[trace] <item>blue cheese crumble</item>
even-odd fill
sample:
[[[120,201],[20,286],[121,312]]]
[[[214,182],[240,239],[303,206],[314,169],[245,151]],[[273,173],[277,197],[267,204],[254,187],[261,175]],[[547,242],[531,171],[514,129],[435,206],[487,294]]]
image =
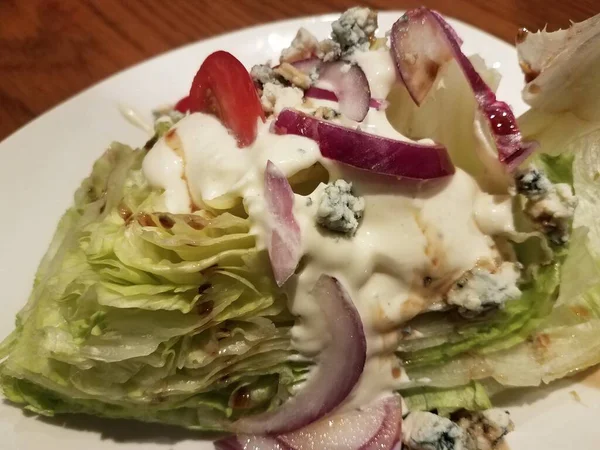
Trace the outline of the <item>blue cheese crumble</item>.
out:
[[[524,210],[532,221],[535,227],[544,233],[555,245],[563,245],[568,242],[570,225],[577,205],[577,199],[573,193],[571,187],[566,183],[553,184],[542,171],[534,167],[528,167],[518,173],[515,179],[517,192],[523,195],[526,199]]]
[[[342,50],[340,44],[332,39],[326,39],[319,41],[310,32],[303,28],[300,28],[290,46],[282,51],[280,57],[280,63],[289,62],[289,63],[305,59],[316,57],[326,62],[337,60],[341,56]]]
[[[549,193],[552,188],[552,184],[548,178],[539,170],[533,167],[527,169],[520,172],[515,178],[517,192],[523,194],[528,198],[534,200],[539,200]]]
[[[520,275],[517,265],[510,262],[504,262],[494,272],[482,267],[477,267],[465,273],[455,284],[447,294],[447,303],[458,307],[461,314],[468,317],[476,315],[493,308],[502,307],[506,302],[520,297],[521,292],[517,285]]]
[[[274,71],[274,69],[267,64],[260,64],[254,65],[251,69],[250,74],[254,82],[260,86],[263,86],[269,83],[273,84],[282,85],[283,83],[283,78]]]
[[[291,62],[311,58],[316,53],[319,43],[316,37],[305,28],[301,27],[292,41],[290,47],[286,48],[281,52],[280,59],[280,63],[287,62]]]
[[[358,7],[353,7],[344,12],[339,19],[332,23],[332,39],[340,44],[342,52],[348,54],[356,50],[367,50],[378,26],[377,17],[377,13],[368,8]]]
[[[462,412],[456,419],[456,423],[468,434],[473,447],[478,450],[492,450],[496,449],[506,435],[514,429],[514,425],[510,418],[509,412],[493,409],[480,412]]]
[[[323,227],[333,231],[344,233],[350,235],[354,235],[359,225],[359,221],[363,215],[365,207],[364,198],[353,195],[352,188],[352,184],[340,179],[332,183],[329,183],[324,189],[317,208],[317,223]]]
[[[289,107],[292,108],[301,103],[304,95],[302,90],[296,87],[290,86],[286,86],[269,82],[264,85],[262,91],[260,98],[262,108],[265,113],[269,114],[273,113],[277,114],[285,108]]]
[[[410,450],[470,450],[473,448],[469,445],[469,437],[465,430],[450,420],[432,413],[426,412],[412,412],[403,420],[403,443],[406,448]]]

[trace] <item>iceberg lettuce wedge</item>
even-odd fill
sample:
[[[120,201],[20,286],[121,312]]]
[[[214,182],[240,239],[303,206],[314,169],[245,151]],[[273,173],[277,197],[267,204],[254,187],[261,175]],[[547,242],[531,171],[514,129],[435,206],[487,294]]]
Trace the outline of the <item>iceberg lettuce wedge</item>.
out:
[[[223,430],[233,418],[275,407],[289,396],[295,384],[304,380],[308,364],[295,362],[289,335],[292,319],[287,311],[284,298],[273,282],[267,256],[257,251],[248,220],[225,213],[215,216],[207,212],[179,215],[161,213],[161,192],[151,190],[140,171],[145,152],[114,143],[94,166],[93,171],[77,191],[73,207],[65,213],[38,270],[30,300],[17,317],[17,328],[0,347],[0,383],[3,394],[10,400],[40,414],[76,412],[161,422],[206,430]]]

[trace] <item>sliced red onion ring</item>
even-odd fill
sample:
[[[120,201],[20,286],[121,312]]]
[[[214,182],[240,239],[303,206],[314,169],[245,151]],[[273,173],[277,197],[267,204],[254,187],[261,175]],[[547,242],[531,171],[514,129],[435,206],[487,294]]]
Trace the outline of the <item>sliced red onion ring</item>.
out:
[[[455,170],[445,147],[438,145],[425,145],[409,142],[399,141],[340,126],[302,113],[291,109],[284,109],[278,116],[274,124],[273,131],[279,134],[291,134],[303,136],[313,139],[318,143],[323,156],[351,166],[371,172],[386,175],[423,180],[439,178],[454,174]]]
[[[385,417],[381,427],[375,435],[367,444],[361,447],[361,450],[368,450],[395,449],[397,444],[402,441],[402,416],[401,401],[399,396],[395,396],[384,398],[385,413]]]
[[[318,82],[321,83],[327,83],[336,96],[339,100],[340,112],[350,119],[359,122],[363,120],[368,112],[371,94],[367,77],[361,68],[357,65],[342,61],[323,63],[320,68]]]
[[[270,218],[271,230],[268,245],[268,252],[274,276],[278,286],[282,286],[295,271],[301,256],[301,234],[299,226],[293,215],[294,194],[285,175],[272,162],[268,160],[265,172],[265,197]]]
[[[287,446],[274,438],[262,436],[248,435],[243,435],[239,436],[232,436],[218,440],[214,444],[216,450],[292,450]]]
[[[393,24],[390,39],[392,56],[399,74],[414,102],[419,106],[431,88],[441,67],[453,57],[452,50],[446,45],[438,44],[444,40],[444,32],[440,28],[430,11],[425,8],[420,8],[407,11],[400,19]]]
[[[331,101],[338,102],[338,98],[335,93],[329,90],[316,87],[313,86],[305,91],[305,97]],[[385,100],[371,98],[369,102],[369,107],[374,108],[378,110],[385,110],[389,103]]]
[[[326,98],[313,96],[313,98],[322,98],[327,100],[338,101],[340,106],[340,112],[350,119],[358,122],[362,121],[368,112],[369,107],[381,108],[383,101],[371,99],[371,95],[368,80],[363,70],[357,65],[342,61],[324,62],[316,58],[309,58],[292,63],[297,69],[307,74],[318,71],[318,81],[327,84],[331,90],[313,87],[308,90],[316,94],[322,91],[326,91],[333,95]]]
[[[316,442],[321,449],[372,450],[391,450],[401,439],[401,429],[402,419],[400,397],[395,395],[378,400],[362,409],[326,418],[293,432],[272,437],[252,436],[245,435],[226,438],[215,444],[218,450],[306,450],[313,449]]]
[[[352,411],[342,415],[334,416],[318,422],[295,432],[276,437],[278,441],[283,443],[293,450],[305,450],[311,448],[311,443],[319,442],[320,448],[335,449],[344,448],[348,450],[391,450],[400,439],[401,421],[402,421],[400,400],[398,396],[390,396],[375,402],[360,410]]]
[[[316,57],[314,58],[309,58],[295,61],[291,63],[295,68],[308,75],[309,75],[319,70],[323,63],[323,61]]]
[[[366,341],[360,317],[346,291],[335,278],[322,274],[311,291],[322,312],[325,320],[329,326],[330,338],[328,344],[316,358],[317,363],[304,386],[297,394],[275,410],[240,419],[232,425],[232,431],[241,434],[273,435],[294,431],[318,420],[336,407],[346,398],[357,382],[363,370],[366,358]]]
[[[338,102],[338,98],[335,93],[329,90],[312,86],[304,92],[305,97]]]
[[[431,88],[441,66],[452,58],[456,60],[469,83],[474,94],[481,113],[486,119],[497,149],[499,161],[510,170],[515,168],[534,151],[537,145],[531,142],[524,142],[512,111],[506,103],[497,100],[495,95],[483,80],[464,53],[460,49],[461,42],[457,37],[455,30],[438,14],[426,8],[422,7],[408,12],[393,25],[391,38],[394,60],[409,92],[417,104],[423,100]]]

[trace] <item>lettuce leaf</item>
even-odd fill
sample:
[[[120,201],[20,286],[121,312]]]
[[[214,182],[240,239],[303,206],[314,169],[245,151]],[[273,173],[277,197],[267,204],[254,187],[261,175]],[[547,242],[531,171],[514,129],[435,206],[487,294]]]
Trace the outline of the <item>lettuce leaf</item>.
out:
[[[600,106],[596,79],[598,62],[599,16],[555,33],[541,32],[523,35],[518,46],[521,65],[528,78],[523,97],[533,107],[518,119],[524,138],[540,142],[539,150],[529,161],[544,171],[553,183],[566,183],[573,186],[579,201],[575,214],[571,239],[567,247],[552,246],[552,263],[543,260],[539,245],[531,239],[513,245],[520,261],[526,265],[528,275],[522,297],[494,315],[469,323],[448,313],[435,313],[416,318],[410,325],[411,337],[402,341],[398,352],[412,381],[413,391],[425,390],[428,402],[419,397],[421,407],[438,407],[431,392],[452,399],[475,379],[499,389],[514,386],[535,386],[555,380],[600,363],[600,348],[597,339],[600,322],[600,231],[597,218],[600,213],[598,193],[600,186]],[[447,120],[441,129],[437,126],[449,112],[435,96],[429,100],[439,108],[429,110],[427,127],[433,127],[433,136],[448,145],[453,143],[440,131],[454,122]],[[461,167],[476,176],[480,168],[468,167],[453,150],[452,156]],[[527,222],[521,221],[520,225],[521,238],[527,235]],[[455,133],[465,137],[467,128],[456,128]],[[465,150],[475,148],[465,140]],[[437,89],[436,96],[444,95],[443,89]],[[451,80],[448,70],[443,81]],[[473,407],[463,400],[465,407]],[[413,110],[404,113],[413,116]]]
[[[472,382],[467,385],[455,388],[446,389],[442,388],[420,387],[401,391],[403,398],[410,411],[428,411],[435,410],[441,415],[446,415],[460,409],[466,409],[472,411],[486,410],[492,407],[492,405],[485,388],[482,384],[476,382]]]
[[[568,112],[578,118],[589,121],[600,121],[600,85],[598,81],[598,71],[600,67],[600,14],[579,23],[573,23],[568,29],[548,32],[544,29],[534,33],[525,32],[520,35],[517,44],[517,50],[520,64],[526,75],[526,85],[523,90],[523,98],[532,108],[532,112],[559,113]]]

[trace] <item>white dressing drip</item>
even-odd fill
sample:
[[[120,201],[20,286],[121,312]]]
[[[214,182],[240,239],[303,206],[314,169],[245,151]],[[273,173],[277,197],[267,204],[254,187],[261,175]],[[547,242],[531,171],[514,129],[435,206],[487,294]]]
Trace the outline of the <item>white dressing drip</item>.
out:
[[[130,107],[123,104],[119,104],[118,107],[120,113],[129,123],[151,135],[154,133],[154,129],[152,125],[147,122],[139,113]]]
[[[221,123],[218,119],[211,115],[200,113],[194,113],[185,117],[157,142],[144,160],[143,169],[152,185],[165,189],[166,204],[179,208],[175,212],[190,212],[190,204],[200,205],[205,204],[218,209],[225,209],[233,206],[244,196],[244,189],[248,189],[246,178],[251,179],[256,183],[262,183],[262,175],[268,159],[277,165],[287,176],[291,176],[303,169],[311,166],[321,158],[317,143],[307,138],[291,135],[275,135],[269,131],[270,123],[259,122],[258,136],[254,144],[246,148],[239,148],[235,139]],[[180,188],[182,179],[187,180],[187,189]],[[180,142],[181,149],[174,148],[176,140]],[[182,205],[189,205],[185,209]]]
[[[483,233],[490,235],[510,234],[516,232],[515,228],[513,214],[512,210],[513,206],[512,198],[508,195],[492,195],[481,193],[477,198],[475,205],[475,220],[478,226]]]

